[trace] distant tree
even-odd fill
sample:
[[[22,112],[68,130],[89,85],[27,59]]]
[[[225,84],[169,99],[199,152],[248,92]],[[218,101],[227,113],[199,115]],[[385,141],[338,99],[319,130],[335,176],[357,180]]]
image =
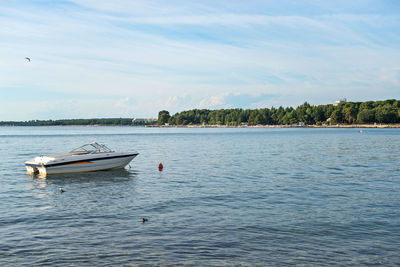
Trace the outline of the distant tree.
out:
[[[164,125],[166,122],[167,124],[170,117],[170,115],[168,111],[164,110],[163,110],[159,112],[158,117],[158,125]]]
[[[332,120],[333,121],[337,123],[342,123],[343,121],[343,115],[341,110],[339,109],[335,109],[332,113],[330,117]]]
[[[344,120],[348,123],[351,124],[357,119],[357,110],[353,104],[354,103],[346,103],[345,107],[343,109]]]
[[[177,124],[176,123],[175,118],[176,117],[172,116],[168,119],[168,124],[173,125]]]
[[[299,105],[296,109],[297,118],[299,122],[303,122],[307,124],[312,124],[313,122],[313,113],[312,108],[309,103],[306,102],[300,106]]]
[[[398,112],[390,103],[388,103],[381,106],[376,107],[375,110],[375,114],[377,122],[382,123],[392,123],[396,122],[397,118]]]
[[[296,112],[297,111],[294,110],[290,111],[285,114],[282,119],[282,123],[285,124],[295,124],[297,121]]]
[[[376,102],[372,101],[365,101],[367,102],[362,102],[360,105],[360,111],[364,109],[367,109],[372,110],[374,107],[374,103]]]
[[[371,123],[375,122],[375,111],[371,109],[364,109],[360,111],[357,116],[357,122],[360,123]]]
[[[314,106],[312,110],[312,117],[313,121],[317,122],[321,122],[326,120],[324,115],[324,111],[322,107],[320,106]]]
[[[250,125],[257,125],[259,122],[259,115],[257,110],[253,110],[250,115],[249,118],[248,122],[249,122]]]
[[[282,124],[282,120],[285,114],[285,110],[281,105],[277,110],[276,108],[275,115],[275,124]]]
[[[259,111],[262,116],[262,122],[260,123],[265,124],[272,124],[271,112],[270,109],[266,108],[262,109],[259,110],[261,111]]]

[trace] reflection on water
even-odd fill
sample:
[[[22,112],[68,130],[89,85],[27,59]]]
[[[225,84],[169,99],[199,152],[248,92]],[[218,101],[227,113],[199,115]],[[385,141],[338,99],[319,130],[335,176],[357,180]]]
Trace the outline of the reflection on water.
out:
[[[36,187],[42,187],[53,184],[57,185],[73,183],[87,183],[103,185],[108,182],[121,182],[128,181],[133,178],[137,175],[137,171],[133,170],[121,169],[114,170],[100,171],[90,172],[59,174],[44,175],[42,174],[27,174],[27,178],[35,182],[34,185]]]
[[[33,198],[45,200],[42,204],[36,208],[40,209],[47,209],[51,207],[66,207],[84,203],[94,204],[96,199],[107,199],[111,204],[116,199],[123,198],[125,195],[130,194],[134,191],[134,179],[137,175],[136,170],[117,169],[119,170],[112,170],[80,173],[60,174],[56,174],[44,176],[37,174],[33,175],[27,174],[28,180],[32,182],[25,185]],[[124,183],[128,184],[126,186],[118,185]]]

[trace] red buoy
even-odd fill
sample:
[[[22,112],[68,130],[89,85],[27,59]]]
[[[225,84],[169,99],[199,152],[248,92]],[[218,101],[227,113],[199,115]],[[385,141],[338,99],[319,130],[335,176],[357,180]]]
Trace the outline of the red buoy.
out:
[[[159,171],[162,171],[163,169],[163,164],[161,163],[160,162],[158,167]]]

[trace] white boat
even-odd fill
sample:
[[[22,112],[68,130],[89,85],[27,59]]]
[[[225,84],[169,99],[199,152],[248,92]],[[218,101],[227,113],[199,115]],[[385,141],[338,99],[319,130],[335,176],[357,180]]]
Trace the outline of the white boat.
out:
[[[28,173],[45,175],[48,174],[64,173],[83,172],[103,170],[123,168],[139,154],[136,152],[119,152],[113,151],[104,145],[95,142],[83,145],[67,153],[61,154],[42,156],[36,157],[25,162],[25,165]]]

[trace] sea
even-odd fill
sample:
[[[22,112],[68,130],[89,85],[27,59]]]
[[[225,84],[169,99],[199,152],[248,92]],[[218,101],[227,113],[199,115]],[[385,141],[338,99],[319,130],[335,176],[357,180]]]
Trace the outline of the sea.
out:
[[[288,265],[327,266],[337,265],[352,266],[378,265],[400,266],[400,129],[264,128],[154,128],[132,127],[0,127],[0,266],[284,266]],[[24,165],[25,161],[36,156],[67,152],[79,146],[94,141],[104,144],[117,151],[136,151],[140,154],[125,169],[84,173],[51,175],[44,177],[27,174]],[[158,163],[164,164],[164,169],[159,172]]]

